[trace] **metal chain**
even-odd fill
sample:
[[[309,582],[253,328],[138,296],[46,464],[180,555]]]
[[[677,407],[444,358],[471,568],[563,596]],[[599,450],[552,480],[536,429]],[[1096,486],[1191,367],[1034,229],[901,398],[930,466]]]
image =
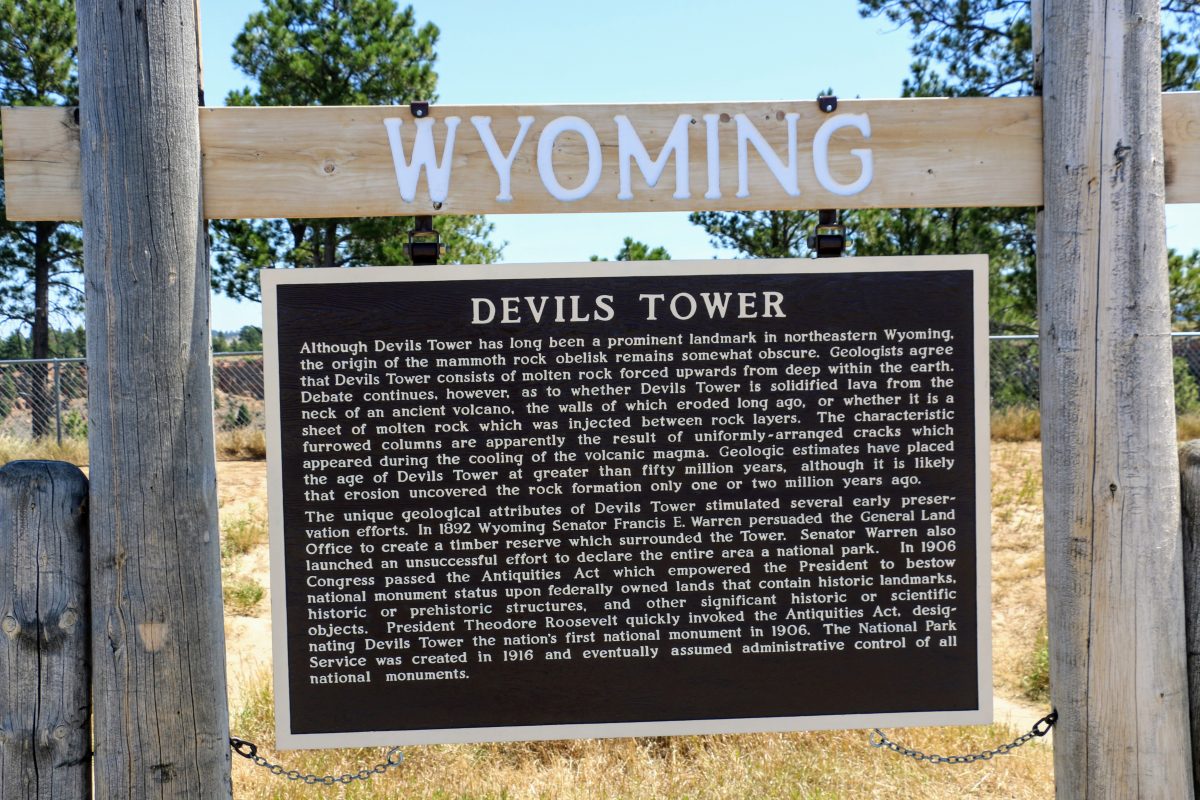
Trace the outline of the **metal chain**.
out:
[[[995,756],[1006,754],[1036,738],[1044,737],[1056,723],[1058,717],[1057,710],[1052,712],[1036,722],[1030,730],[1011,742],[1003,744],[995,748],[972,754],[952,756],[944,756],[926,753],[906,747],[891,740],[878,728],[874,729],[869,738],[871,746],[878,748],[885,748],[904,756],[910,757],[918,761],[943,764],[966,764],[981,760],[989,760]]]
[[[275,775],[310,785],[333,785],[337,783],[349,784],[356,780],[366,781],[378,774],[384,774],[390,769],[400,766],[403,762],[403,755],[399,746],[389,749],[384,761],[372,767],[360,769],[357,773],[345,773],[339,776],[329,775],[322,776],[286,769],[257,754],[256,744],[234,737],[229,740],[231,747],[235,752]],[[889,739],[879,728],[874,729],[868,738],[872,747],[884,748],[919,761],[943,764],[964,764],[990,759],[997,755],[1004,755],[1036,738],[1045,737],[1056,723],[1058,716],[1057,711],[1053,711],[1034,724],[1030,731],[1023,734],[1011,742],[1002,744],[995,748],[972,754],[949,756],[930,754],[906,747]]]
[[[337,783],[349,784],[356,780],[366,781],[378,774],[383,775],[390,769],[400,766],[403,762],[403,755],[399,747],[394,747],[389,750],[384,761],[372,767],[360,769],[357,773],[345,773],[339,776],[329,775],[322,776],[300,772],[296,770],[287,770],[282,766],[271,762],[257,754],[257,746],[253,743],[234,737],[230,739],[231,748],[240,755],[250,760],[256,765],[269,770],[272,774],[294,781],[299,781],[309,785],[321,785],[330,786]]]

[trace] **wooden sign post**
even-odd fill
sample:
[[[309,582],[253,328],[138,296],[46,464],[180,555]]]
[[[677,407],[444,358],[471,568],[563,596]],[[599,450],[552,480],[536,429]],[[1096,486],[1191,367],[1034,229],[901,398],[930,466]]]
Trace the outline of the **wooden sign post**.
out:
[[[1055,733],[1055,770],[1059,797],[1192,797],[1193,785],[1188,717],[1183,582],[1163,196],[1164,184],[1160,98],[1160,28],[1157,2],[1044,0],[1044,31],[1045,208],[1038,240],[1046,556],[1052,701],[1060,716]]]
[[[95,796],[107,798],[228,798],[231,792],[216,494],[209,314],[209,274],[205,231],[201,215],[194,6],[192,0],[166,0],[160,3],[118,6],[96,2],[79,3],[80,117],[89,374],[90,525],[91,529]]]
[[[80,4],[80,123],[65,109],[4,109],[8,214],[13,219],[80,219],[86,223],[89,355],[95,382],[91,397],[98,795],[139,796],[164,791],[194,797],[228,794],[208,359],[207,269],[201,218],[234,217],[1031,205],[1045,204],[1039,240],[1047,561],[1058,786],[1061,796],[1191,797],[1176,469],[1162,203],[1200,201],[1200,94],[1159,95],[1160,13],[1151,0],[1044,0],[1033,4],[1046,96],[1038,98],[854,101],[827,115],[811,103],[439,108],[419,120],[406,108],[196,109],[193,4],[171,0],[157,6],[112,12],[93,2]]]

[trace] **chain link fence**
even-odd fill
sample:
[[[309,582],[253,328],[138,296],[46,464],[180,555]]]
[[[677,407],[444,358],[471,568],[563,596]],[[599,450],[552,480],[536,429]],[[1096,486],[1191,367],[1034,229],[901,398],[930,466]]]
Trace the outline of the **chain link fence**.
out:
[[[52,438],[60,443],[65,439],[86,438],[88,367],[84,358],[0,360],[0,437],[18,440]],[[261,430],[265,425],[262,353],[214,353],[213,374],[214,396],[214,422],[218,432],[242,429]]]
[[[0,436],[21,439],[86,437],[87,427],[87,365],[83,358],[0,361]],[[214,422],[218,431],[260,430],[265,426],[262,353],[214,353]],[[1037,336],[990,336],[990,388],[992,408],[1036,407],[1039,399],[1039,357]],[[1172,334],[1176,406],[1179,413],[1200,413],[1200,332]]]
[[[1037,407],[1039,400],[1039,344],[1037,335],[990,336],[990,380],[991,404],[993,411],[1014,407]],[[1200,332],[1172,332],[1172,342],[1176,409],[1179,414],[1200,414]]]

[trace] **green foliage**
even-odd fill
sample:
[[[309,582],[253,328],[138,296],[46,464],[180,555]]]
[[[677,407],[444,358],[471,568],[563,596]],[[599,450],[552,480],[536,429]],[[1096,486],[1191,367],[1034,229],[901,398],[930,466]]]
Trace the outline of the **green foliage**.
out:
[[[12,411],[13,401],[17,393],[16,383],[11,370],[0,370],[0,422],[4,421]]]
[[[231,406],[224,417],[223,424],[224,429],[229,430],[244,428],[250,425],[253,420],[251,413],[245,403],[240,403],[235,407]]]
[[[882,17],[899,27],[907,27],[913,36],[911,73],[901,86],[904,97],[1031,95],[1035,91],[1030,6],[1028,0],[858,0],[862,17]],[[979,252],[989,254],[992,263],[990,310],[992,332],[1032,332],[1036,315],[1036,263],[1034,245],[1035,216],[1032,209],[911,210],[857,212],[855,253],[882,255]],[[1200,72],[1200,3],[1191,0],[1163,4],[1163,90],[1197,89]],[[1176,310],[1184,308],[1191,300],[1175,301]]]
[[[853,253],[860,256],[921,254],[926,255],[982,253],[989,255],[991,333],[1036,333],[1035,214],[1032,208],[948,208],[943,209],[864,210],[848,213],[845,219]]]
[[[264,587],[252,578],[238,577],[228,577],[223,580],[222,592],[226,611],[234,615],[249,615],[261,601],[265,595]]]
[[[661,246],[651,247],[645,243],[635,240],[631,237],[625,237],[622,246],[615,256],[614,261],[635,261],[670,260],[670,256],[667,250]],[[593,262],[600,261],[608,261],[608,259],[593,255],[588,259]]]
[[[50,346],[50,357],[65,358],[81,358],[86,356],[86,331],[80,326],[72,329],[50,329],[48,338]],[[6,337],[0,340],[0,359],[15,359],[34,358],[31,338],[15,329]]]
[[[253,548],[266,542],[268,537],[266,522],[261,513],[253,506],[249,506],[244,514],[228,520],[221,520],[221,554],[223,560],[230,561],[235,557],[249,553]]]
[[[1200,251],[1193,251],[1185,256],[1171,249],[1168,253],[1168,271],[1172,320],[1175,325],[1185,330],[1200,330]]]
[[[214,353],[244,352],[259,352],[263,350],[262,330],[256,326],[243,326],[238,332],[222,332],[214,331],[212,344]]]
[[[1181,357],[1173,357],[1174,396],[1177,415],[1200,413],[1200,386],[1192,372],[1186,359]]]
[[[0,0],[0,28],[4,33],[0,38],[0,102],[12,106],[75,104],[78,93],[75,36],[76,27],[75,4],[69,0]]]
[[[14,331],[0,341],[0,359],[16,359],[29,358],[29,340],[18,331]]]
[[[12,222],[4,214],[5,195],[0,171],[0,321],[15,322],[34,332],[33,357],[43,358],[53,355],[44,337],[52,315],[70,316],[79,312],[83,293],[71,276],[82,271],[82,242],[78,226],[55,222]],[[0,0],[0,106],[35,106],[76,105],[78,91],[76,67],[75,18],[74,3],[69,0]]]
[[[246,88],[230,93],[227,104],[279,106],[405,104],[412,101],[432,99],[436,76],[432,68],[439,31],[431,22],[417,29],[413,8],[399,9],[393,0],[267,0],[262,10],[252,14],[234,43],[233,64],[256,81],[256,90]]]
[[[817,221],[817,213],[808,211],[754,211],[750,212],[695,212],[689,215],[689,221],[701,227],[707,232],[714,247],[732,250],[745,257],[756,258],[787,258],[802,257],[808,255],[807,238]]]
[[[1023,687],[1025,695],[1031,702],[1044,702],[1049,698],[1050,678],[1050,666],[1048,648],[1048,635],[1046,626],[1043,626],[1038,635],[1034,650],[1030,658],[1028,671],[1023,679]]]
[[[881,16],[898,26],[910,28],[914,39],[912,76],[904,83],[905,96],[966,96],[1029,95],[1034,93],[1031,14],[1029,0],[858,0],[862,17]],[[1164,91],[1200,89],[1200,59],[1196,53],[1200,42],[1200,4],[1192,0],[1169,0],[1163,4],[1162,81]]]
[[[1037,341],[1010,340],[993,343],[990,356],[991,409],[998,410],[1013,407],[1037,407],[1039,403],[1039,350]]]
[[[228,105],[398,105],[435,98],[436,74],[433,69],[438,29],[430,22],[418,28],[412,8],[399,9],[393,0],[267,0],[262,10],[253,14],[234,43],[233,63],[257,84],[229,94]],[[213,223],[214,288],[232,297],[259,300],[257,270],[273,268],[324,267],[410,264],[402,249],[412,222],[407,218],[366,218],[358,219],[221,220]],[[436,217],[434,224],[447,248],[444,260],[450,263],[488,263],[499,259],[501,249],[489,240],[494,226],[477,216]]]
[[[86,439],[88,435],[88,424],[87,420],[80,411],[72,409],[65,412],[62,417],[62,427],[64,438]]]
[[[898,26],[911,28],[914,41],[911,52],[915,58],[911,76],[903,85],[905,96],[959,96],[1028,95],[1033,93],[1032,34],[1029,3],[1011,0],[859,0],[860,14],[865,17],[882,16]],[[940,71],[933,71],[933,65],[939,65]]]

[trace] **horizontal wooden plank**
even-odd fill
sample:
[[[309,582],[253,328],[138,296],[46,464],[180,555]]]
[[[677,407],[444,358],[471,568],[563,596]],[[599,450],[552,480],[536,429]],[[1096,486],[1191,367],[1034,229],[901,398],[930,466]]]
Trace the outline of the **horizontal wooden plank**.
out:
[[[1200,92],[1170,92],[1163,94],[1162,105],[1165,169],[1166,199],[1167,203],[1200,203]]]
[[[416,121],[407,107],[216,108],[200,109],[206,213],[207,218],[371,216],[454,213],[533,213],[968,206],[1035,206],[1041,203],[1041,101],[1037,98],[957,98],[866,101],[843,100],[834,114],[820,113],[814,101],[585,106],[434,106],[431,113],[434,156],[442,158],[450,118],[458,118],[447,188],[440,204],[431,195],[428,169],[421,172],[412,202],[402,199],[385,120],[395,118],[405,160],[412,158]],[[4,109],[3,126],[8,216],[13,220],[78,219],[80,212],[79,131],[71,109]],[[1200,202],[1200,93],[1170,93],[1164,99],[1168,202]],[[677,182],[675,150],[652,189],[636,159],[627,156],[640,141],[650,161],[657,159],[680,116],[686,116],[688,197]],[[869,150],[873,169],[869,185],[852,195],[833,193],[822,184],[813,155],[814,137],[823,124],[842,117],[869,123],[869,138],[857,126],[844,126],[829,136],[827,185],[850,186],[863,175],[863,159],[851,152]],[[474,118],[489,117],[498,162],[509,154],[525,117],[533,118],[511,164],[511,200],[499,200],[500,176]],[[598,169],[593,188],[578,200],[557,199],[550,190],[582,193],[590,167]],[[545,130],[555,125],[595,132],[591,162],[585,138],[577,132]],[[624,117],[636,135],[621,146],[616,117]],[[622,162],[629,163],[629,199],[620,199]],[[795,124],[795,161],[790,163],[789,128]],[[719,172],[719,197],[710,179]],[[795,187],[782,185],[795,175]]]

